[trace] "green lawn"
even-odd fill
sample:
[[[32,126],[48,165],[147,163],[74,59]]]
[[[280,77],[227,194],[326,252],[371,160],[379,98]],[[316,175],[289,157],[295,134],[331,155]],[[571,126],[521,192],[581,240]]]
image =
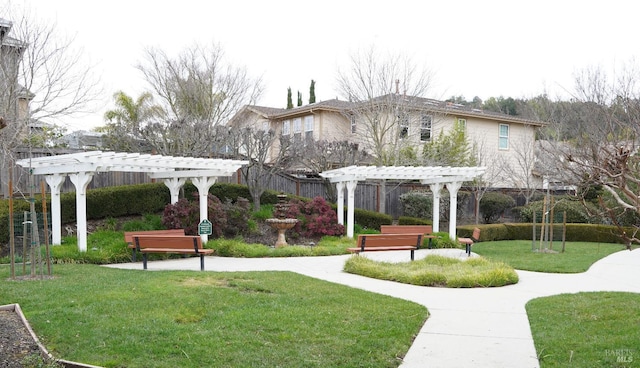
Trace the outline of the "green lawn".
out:
[[[56,357],[108,367],[397,367],[428,315],[426,308],[417,304],[322,281],[289,272],[253,272],[231,273],[195,272],[147,272],[104,268],[93,265],[54,265],[55,280],[7,281],[10,267],[0,266],[0,304],[19,303],[41,340]]]
[[[532,242],[525,240],[511,240],[507,241],[480,242],[473,245],[473,252],[493,260],[500,261],[508,264],[516,269],[552,273],[578,273],[586,271],[594,262],[608,255],[626,249],[620,244],[577,242],[566,242],[564,253],[544,253],[532,251]],[[554,246],[554,250],[561,251],[561,243],[557,242]],[[536,242],[536,248],[540,245]]]
[[[638,367],[640,358],[640,294],[613,292],[566,294],[536,299],[529,302],[526,307],[529,318],[541,368],[562,367]]]

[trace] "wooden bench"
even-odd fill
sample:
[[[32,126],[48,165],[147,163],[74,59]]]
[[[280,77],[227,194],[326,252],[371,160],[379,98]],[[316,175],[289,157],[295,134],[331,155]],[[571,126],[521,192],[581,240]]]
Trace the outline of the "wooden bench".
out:
[[[466,246],[466,252],[469,257],[471,253],[471,248],[474,243],[479,241],[480,235],[480,229],[478,228],[474,228],[472,236],[468,238],[458,238],[458,242]]]
[[[147,269],[147,254],[152,253],[178,254],[187,255],[200,255],[200,269],[204,271],[204,256],[215,253],[213,249],[203,249],[202,242],[200,236],[169,236],[147,235],[134,235],[133,242],[137,251],[141,252],[143,256],[143,269]]]
[[[409,250],[411,254],[411,260],[414,260],[414,251],[420,247],[424,235],[421,233],[416,233],[412,234],[364,234],[358,235],[357,244],[357,248],[348,248],[348,251],[357,254],[367,251],[384,251]]]
[[[167,230],[161,230],[139,231],[135,231],[125,232],[124,235],[125,242],[127,242],[128,246],[132,251],[132,261],[136,263],[136,247],[133,243],[133,236],[140,235],[168,236],[185,236],[184,229],[169,229]]]
[[[431,233],[433,233],[431,225],[381,225],[380,230],[382,234],[395,234],[418,233],[424,233],[423,239],[426,238],[428,239],[428,248],[431,249],[432,247],[432,240],[437,237]]]

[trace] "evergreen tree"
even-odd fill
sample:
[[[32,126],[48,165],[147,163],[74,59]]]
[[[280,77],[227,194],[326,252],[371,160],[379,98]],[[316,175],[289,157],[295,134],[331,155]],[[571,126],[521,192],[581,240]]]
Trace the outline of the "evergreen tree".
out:
[[[473,148],[470,144],[465,129],[460,123],[456,123],[454,129],[445,134],[442,130],[437,138],[425,144],[423,150],[423,161],[426,166],[474,166],[476,162]]]
[[[290,87],[288,88],[287,101],[287,109],[291,109],[293,108],[292,97],[292,92]]]
[[[298,97],[297,106],[302,106],[303,104],[302,99],[302,95],[298,90]]]
[[[309,104],[315,103],[316,102],[315,89],[315,81],[313,80],[311,80],[310,91]]]

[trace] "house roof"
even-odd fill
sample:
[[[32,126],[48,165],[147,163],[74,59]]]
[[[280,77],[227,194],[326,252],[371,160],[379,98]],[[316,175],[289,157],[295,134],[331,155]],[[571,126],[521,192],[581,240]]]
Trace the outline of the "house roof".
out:
[[[411,109],[429,111],[446,115],[452,115],[466,117],[471,117],[539,126],[545,126],[547,123],[491,111],[487,111],[453,103],[426,98],[418,97],[411,97],[403,95],[390,94],[388,95],[380,96],[368,101],[362,102],[355,102],[332,99],[289,109],[250,105],[246,106],[246,109],[262,116],[265,118],[274,120],[279,119],[284,119],[310,113],[316,110],[320,110],[340,112],[347,112],[351,110],[357,110],[359,106],[366,104],[403,103]],[[404,102],[399,100],[404,98]]]

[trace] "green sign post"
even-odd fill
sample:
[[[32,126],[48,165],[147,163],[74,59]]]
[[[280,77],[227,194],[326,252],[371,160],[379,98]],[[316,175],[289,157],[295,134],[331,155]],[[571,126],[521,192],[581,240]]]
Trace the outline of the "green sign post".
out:
[[[211,235],[212,233],[212,224],[209,220],[205,219],[199,223],[198,228],[198,234],[201,235]]]

